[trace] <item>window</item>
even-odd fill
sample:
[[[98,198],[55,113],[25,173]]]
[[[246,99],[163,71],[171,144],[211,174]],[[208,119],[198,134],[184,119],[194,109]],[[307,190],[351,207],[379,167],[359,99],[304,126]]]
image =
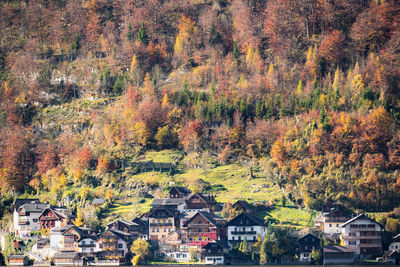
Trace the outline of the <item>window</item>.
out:
[[[102,249],[102,244],[99,244],[99,248]]]
[[[89,250],[92,252],[94,252],[94,249],[92,248]]]
[[[232,240],[235,240],[235,237],[233,235]]]
[[[304,253],[304,257],[307,258],[309,257],[309,254],[308,253]]]
[[[156,231],[159,232],[159,228],[158,227]]]
[[[198,240],[201,241],[202,241],[202,237],[199,237]]]
[[[90,244],[93,245],[95,243],[92,241],[90,241]]]
[[[121,248],[123,248],[123,244],[119,243],[118,242],[118,246],[119,250]]]
[[[339,227],[339,224],[336,224],[336,227]]]
[[[168,223],[172,223],[170,218],[169,220],[168,218]]]
[[[152,232],[155,232],[155,228],[152,228]]]
[[[256,241],[256,236],[253,236],[253,241]]]
[[[329,224],[330,229],[332,226],[332,224]]]
[[[82,245],[86,245],[86,242],[84,241],[82,241]]]
[[[349,245],[356,245],[356,241],[349,241]]]
[[[238,240],[241,241],[241,236],[240,237],[239,235]]]

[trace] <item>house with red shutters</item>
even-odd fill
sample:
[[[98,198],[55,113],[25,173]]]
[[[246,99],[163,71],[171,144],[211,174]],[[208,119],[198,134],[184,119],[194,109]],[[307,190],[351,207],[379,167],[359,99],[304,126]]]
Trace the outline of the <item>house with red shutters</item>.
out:
[[[213,213],[205,211],[199,211],[182,226],[182,241],[188,245],[188,246],[197,251],[199,258],[201,253],[201,249],[210,242],[214,240],[221,240],[226,238],[226,230],[225,228],[226,220],[218,216]]]
[[[68,209],[63,207],[56,207],[48,205],[42,212],[39,216],[38,219],[39,219],[40,229],[49,229],[49,230],[55,227],[63,227],[67,225],[71,225],[73,220],[72,212]]]

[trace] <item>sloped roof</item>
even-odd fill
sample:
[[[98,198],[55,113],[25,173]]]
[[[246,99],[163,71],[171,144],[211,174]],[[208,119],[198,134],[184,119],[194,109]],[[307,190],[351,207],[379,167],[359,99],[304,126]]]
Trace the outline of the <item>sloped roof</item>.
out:
[[[38,213],[43,211],[48,205],[49,204],[41,203],[26,203],[24,204],[18,208],[18,212],[19,211],[23,209],[27,212],[38,212]]]
[[[184,226],[186,226],[198,215],[203,216],[204,218],[215,226],[218,227],[223,226],[226,222],[226,220],[212,213],[205,211],[198,211],[197,213],[184,224]]]
[[[335,245],[331,245],[329,246],[324,246],[323,248],[323,252],[326,253],[353,253],[355,252],[355,248],[353,247],[346,247]]]
[[[160,212],[161,211],[165,212],[167,216],[171,217],[175,217],[175,213],[171,210],[165,207],[161,206],[159,207],[157,207],[151,210],[150,211],[147,216],[148,217],[152,217],[156,212]]]
[[[203,200],[208,203],[212,204],[216,203],[215,199],[214,198],[211,202],[208,198],[210,196],[215,196],[211,194],[199,193],[194,193],[190,195],[189,195],[187,199],[188,200],[192,199],[194,196],[198,196]]]
[[[364,214],[361,214],[349,220],[341,225],[341,227],[342,227],[359,219],[365,219],[370,220],[370,221],[379,225],[382,227],[382,225],[369,217],[368,216]]]
[[[76,257],[80,257],[79,253],[77,252],[59,252],[54,255],[53,259],[72,259]]]
[[[266,221],[263,219],[258,217],[251,214],[245,213],[243,212],[231,220],[225,225],[230,226],[252,226],[256,225],[261,226],[266,226]],[[240,223],[239,222],[242,218],[246,219]],[[248,221],[248,223],[245,222]]]
[[[298,241],[299,241],[309,236],[310,236],[316,239],[317,240],[321,240],[319,238],[314,235],[310,233],[307,234],[299,238]]]
[[[233,205],[233,207],[234,207],[238,205],[240,205],[247,209],[253,209],[253,206],[246,201],[242,200],[240,200],[236,201]]]
[[[18,210],[18,208],[27,203],[38,202],[39,202],[39,199],[16,199],[13,204],[14,210]]]
[[[11,255],[9,258],[9,260],[16,259],[23,259],[28,257],[25,255]]]
[[[176,187],[172,187],[170,191],[170,192],[174,189],[175,189],[180,193],[184,194],[185,195],[189,195],[191,192],[191,190],[185,187],[184,187],[174,186]]]
[[[179,205],[185,203],[185,199],[183,198],[160,198],[158,199],[153,199],[151,206],[157,206],[174,205]]]
[[[215,244],[224,249],[229,249],[229,247],[227,243],[220,240],[215,240],[211,241],[202,248],[206,249],[208,249],[206,248],[213,246],[211,245]]]

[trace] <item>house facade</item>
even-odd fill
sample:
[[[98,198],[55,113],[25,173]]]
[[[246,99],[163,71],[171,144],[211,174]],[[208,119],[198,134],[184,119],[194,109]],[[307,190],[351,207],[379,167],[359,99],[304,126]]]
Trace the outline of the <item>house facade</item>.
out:
[[[39,217],[42,212],[47,206],[47,204],[36,202],[34,203],[27,203],[19,207],[17,211],[18,216],[17,217],[16,233],[19,237],[24,238],[29,237],[32,231],[36,231],[40,230]]]
[[[221,241],[215,240],[210,242],[202,248],[202,260],[203,258],[205,264],[222,265],[226,263],[226,256],[229,252],[229,246],[225,243]]]
[[[96,248],[97,254],[99,259],[106,260],[124,260],[126,255],[129,251],[129,245],[132,243],[130,234],[117,230],[107,229],[104,233],[100,235],[96,242]]]
[[[149,240],[158,240],[165,239],[169,232],[176,230],[177,226],[177,221],[178,223],[177,216],[178,215],[176,212],[164,207],[159,207],[154,209],[148,214],[149,232]]]
[[[332,245],[334,246],[324,246],[323,249],[323,265],[344,265],[353,264],[355,261],[355,252],[354,248]]]
[[[249,244],[253,244],[257,241],[258,235],[263,239],[265,236],[267,230],[267,226],[266,222],[262,219],[247,213],[241,213],[226,224],[227,228],[227,233],[228,243],[231,248],[242,241],[246,239]]]
[[[321,241],[319,238],[312,234],[307,234],[297,240],[298,244],[299,261],[304,262],[310,262],[312,261],[311,254],[313,250],[319,250]]]
[[[324,215],[323,218],[322,231],[324,234],[333,235],[339,235],[342,233],[342,229],[341,225],[349,220],[350,218],[346,213],[340,210],[336,210],[331,212]]]
[[[347,247],[354,248],[356,254],[361,255],[366,255],[373,254],[377,255],[382,253],[382,240],[381,236],[382,230],[382,225],[365,215],[361,214],[351,219],[342,225],[341,242]]]
[[[169,192],[169,198],[172,199],[183,199],[187,197],[187,196],[191,194],[191,192],[188,188],[184,187],[173,187]]]
[[[210,242],[214,240],[220,240],[226,237],[226,233],[225,226],[226,220],[212,213],[205,211],[199,211],[182,226],[182,240],[186,243],[195,248],[201,248]]]
[[[47,206],[42,212],[39,217],[40,230],[41,229],[47,229],[49,230],[55,227],[62,227],[68,225],[72,225],[72,213],[69,209],[63,208]]]
[[[206,209],[210,211],[216,209],[217,205],[217,203],[215,200],[215,195],[209,194],[199,193],[195,193],[188,196],[188,197],[185,202],[186,204],[186,210],[204,210]]]

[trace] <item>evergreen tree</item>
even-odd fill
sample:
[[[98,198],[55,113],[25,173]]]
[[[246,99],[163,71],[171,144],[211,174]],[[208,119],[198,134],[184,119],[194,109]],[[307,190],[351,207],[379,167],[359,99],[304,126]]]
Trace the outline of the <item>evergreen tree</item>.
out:
[[[138,41],[142,43],[147,44],[148,40],[148,37],[147,32],[144,26],[144,22],[142,22],[141,25],[140,29],[139,27],[138,38],[137,36]]]

